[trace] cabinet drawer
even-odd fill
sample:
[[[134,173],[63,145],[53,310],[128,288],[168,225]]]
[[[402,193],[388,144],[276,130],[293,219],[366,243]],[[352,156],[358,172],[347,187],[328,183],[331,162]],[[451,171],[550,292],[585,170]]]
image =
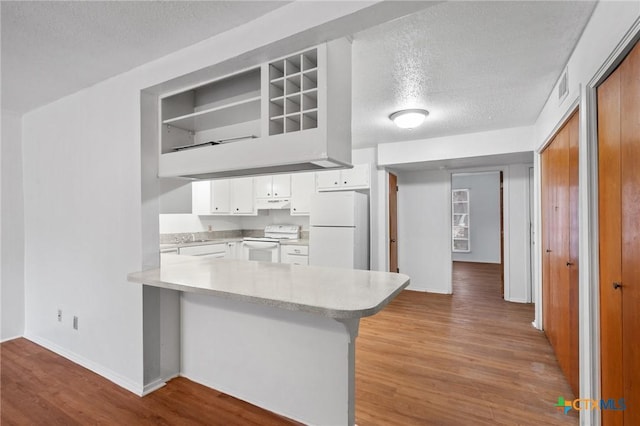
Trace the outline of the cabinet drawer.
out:
[[[281,263],[293,264],[302,265],[308,265],[308,257],[309,256],[305,255],[284,254],[281,259]]]
[[[300,255],[307,256],[308,254],[308,246],[292,245],[283,245],[282,248],[282,254],[293,255]]]
[[[184,247],[180,247],[178,253],[182,255],[200,256],[218,253],[226,254],[226,244],[222,243],[216,244],[209,244],[197,246]]]

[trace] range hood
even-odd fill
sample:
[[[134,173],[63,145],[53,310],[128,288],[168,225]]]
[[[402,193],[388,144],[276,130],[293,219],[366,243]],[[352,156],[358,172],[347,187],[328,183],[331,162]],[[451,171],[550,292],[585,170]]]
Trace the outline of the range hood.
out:
[[[291,205],[291,199],[262,199],[258,198],[255,202],[255,208],[258,210],[270,210],[289,209]]]

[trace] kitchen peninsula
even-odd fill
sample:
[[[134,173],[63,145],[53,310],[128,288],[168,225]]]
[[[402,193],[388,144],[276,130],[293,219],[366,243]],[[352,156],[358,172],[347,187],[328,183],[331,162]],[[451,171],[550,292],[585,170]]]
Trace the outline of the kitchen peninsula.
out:
[[[180,375],[306,424],[329,425],[353,425],[355,421],[355,344],[360,318],[376,314],[409,284],[409,277],[401,274],[228,259],[202,259],[186,256],[168,256],[159,268],[129,274],[129,281],[180,293],[179,338]]]

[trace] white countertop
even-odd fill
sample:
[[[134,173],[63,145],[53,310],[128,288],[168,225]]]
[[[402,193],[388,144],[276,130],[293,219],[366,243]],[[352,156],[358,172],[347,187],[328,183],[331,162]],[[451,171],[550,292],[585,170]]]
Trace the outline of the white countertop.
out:
[[[403,274],[382,272],[308,266],[229,259],[217,259],[172,255],[163,255],[161,268],[131,273],[127,276],[129,281],[157,287],[210,295],[272,306],[288,310],[312,312],[336,319],[357,318],[373,315],[378,312],[409,284],[409,277]]]

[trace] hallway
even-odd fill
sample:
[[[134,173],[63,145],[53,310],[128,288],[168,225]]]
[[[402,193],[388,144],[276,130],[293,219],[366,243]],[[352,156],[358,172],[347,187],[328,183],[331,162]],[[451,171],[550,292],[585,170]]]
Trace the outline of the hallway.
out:
[[[579,424],[575,410],[565,415],[554,407],[560,395],[569,400],[574,398],[561,372],[551,348],[543,333],[532,327],[533,305],[506,302],[501,298],[499,265],[454,262],[454,295],[445,295],[405,291],[379,314],[362,320],[357,345],[356,414],[359,425],[454,425],[481,424],[562,425]]]

